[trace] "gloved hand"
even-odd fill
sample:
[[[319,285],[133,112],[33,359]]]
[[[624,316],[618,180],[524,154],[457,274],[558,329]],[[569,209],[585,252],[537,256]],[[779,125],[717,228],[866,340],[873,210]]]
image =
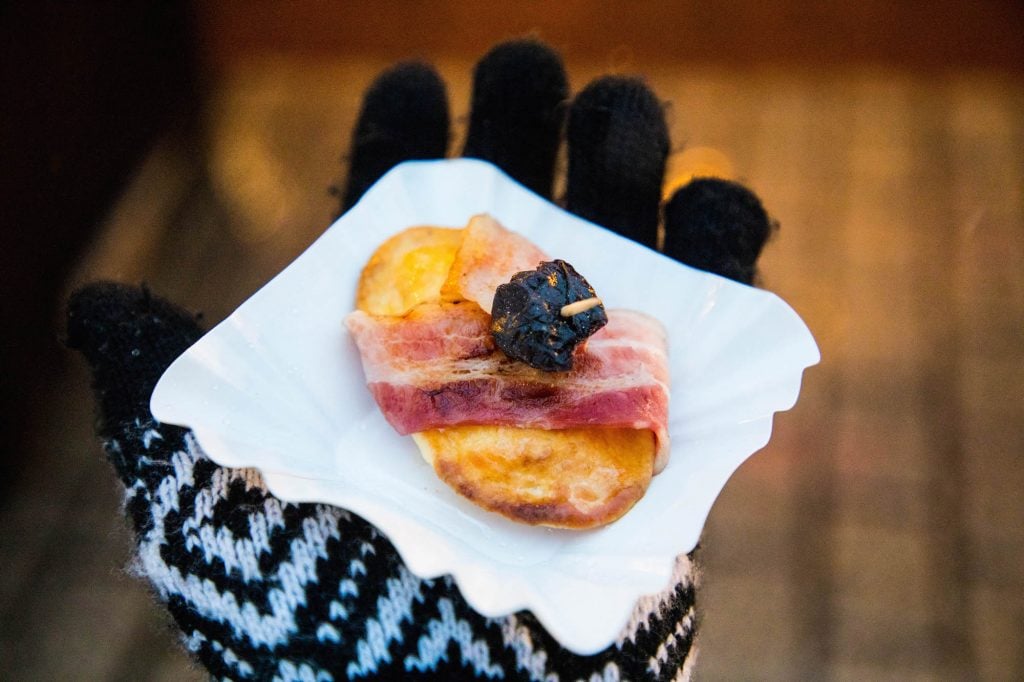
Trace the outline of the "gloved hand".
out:
[[[376,676],[385,679],[440,679],[491,678],[551,680],[604,679],[675,679],[688,677],[695,655],[695,574],[693,557],[679,557],[672,585],[660,594],[643,599],[615,644],[593,656],[578,656],[560,647],[529,612],[488,619],[470,609],[449,577],[425,581],[409,573],[387,538],[346,510],[324,505],[283,503],[269,494],[257,470],[221,468],[208,459],[188,430],[154,421],[147,404],[156,381],[171,362],[203,334],[194,316],[142,289],[101,282],[76,291],[68,305],[68,344],[83,353],[92,368],[101,417],[99,431],[109,457],[126,488],[126,508],[138,537],[137,571],[147,577],[183,632],[184,644],[216,678],[336,680]],[[588,85],[568,108],[568,173],[565,208],[653,248],[657,238],[661,191],[669,142],[661,104],[640,80],[607,76]],[[496,46],[475,68],[471,120],[463,154],[491,161],[537,193],[550,197],[569,94],[560,58],[541,44],[525,41]],[[443,158],[448,144],[449,121],[445,86],[429,66],[406,63],[383,73],[368,90],[352,141],[351,167],[341,209],[349,208],[376,179],[395,164],[412,158]],[[748,283],[754,278],[754,264],[771,227],[758,199],[737,184],[714,180],[693,182],[670,199],[665,210],[665,252],[680,260]]]

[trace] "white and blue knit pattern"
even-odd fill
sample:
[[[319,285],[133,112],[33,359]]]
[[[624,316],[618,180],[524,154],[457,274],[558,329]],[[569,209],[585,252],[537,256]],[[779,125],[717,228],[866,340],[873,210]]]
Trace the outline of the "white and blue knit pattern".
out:
[[[583,680],[688,679],[695,656],[694,567],[689,557],[679,557],[673,588],[642,600],[616,643],[596,656],[580,657],[560,647],[528,611],[494,619],[484,618],[468,607],[450,578],[423,580],[409,573],[388,541],[365,521],[343,510],[325,505],[283,503],[270,495],[256,470],[219,468],[205,456],[189,432],[151,422],[125,424],[120,437],[108,439],[107,447],[114,461],[135,461],[134,471],[121,471],[127,486],[126,507],[138,530],[139,542],[135,571],[149,580],[184,632],[184,644],[217,678],[295,680],[424,679]]]

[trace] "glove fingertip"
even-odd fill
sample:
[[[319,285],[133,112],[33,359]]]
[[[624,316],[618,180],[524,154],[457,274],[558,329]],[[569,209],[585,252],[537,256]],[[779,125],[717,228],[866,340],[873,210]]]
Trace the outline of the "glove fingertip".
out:
[[[482,159],[494,163],[520,183],[544,197],[551,197],[556,162],[569,90],[567,77],[560,55],[545,43],[532,39],[517,39],[496,45],[475,65],[470,120],[462,156]]]
[[[397,64],[381,73],[367,89],[351,140],[349,174],[342,197],[341,212],[346,211],[359,200],[369,187],[394,166],[407,160],[444,158],[448,147],[450,128],[447,92],[444,82],[432,66],[423,62],[411,61]]]
[[[570,112],[567,133],[569,163],[566,202],[568,210],[652,248],[656,248],[661,192],[670,145],[668,129],[662,104],[641,78],[621,76],[606,76],[593,81],[576,97]]]
[[[716,178],[697,178],[675,192],[665,207],[665,234],[664,253],[685,264],[746,284],[754,284],[757,279],[757,261],[768,239],[778,228],[778,224],[770,218],[757,195],[740,183]]]

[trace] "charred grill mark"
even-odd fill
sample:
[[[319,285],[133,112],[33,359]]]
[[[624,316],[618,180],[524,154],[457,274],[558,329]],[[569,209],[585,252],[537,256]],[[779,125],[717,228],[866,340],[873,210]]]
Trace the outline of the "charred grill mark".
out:
[[[478,343],[469,348],[454,360],[465,360],[486,357],[495,352],[495,346],[493,340],[488,337],[478,339]]]
[[[572,508],[564,504],[550,503],[515,503],[511,504],[497,504],[494,510],[508,517],[531,525],[578,522]]]
[[[500,390],[501,399],[514,403],[527,404],[538,406],[543,406],[557,401],[559,391],[554,385],[535,383],[511,383]]]
[[[432,406],[443,416],[462,408],[467,404],[478,398],[484,393],[487,382],[482,380],[451,382],[434,389],[424,389],[423,393],[427,396]]]

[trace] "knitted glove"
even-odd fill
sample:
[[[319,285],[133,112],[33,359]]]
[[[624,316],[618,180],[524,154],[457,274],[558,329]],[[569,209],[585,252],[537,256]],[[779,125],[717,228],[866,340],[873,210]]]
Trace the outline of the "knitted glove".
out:
[[[487,619],[470,609],[450,577],[424,580],[410,574],[388,539],[358,516],[328,505],[283,503],[268,493],[257,470],[221,468],[207,458],[189,430],[156,422],[148,410],[149,397],[164,368],[203,334],[194,317],[143,289],[101,282],[75,292],[68,305],[68,343],[90,363],[101,414],[99,436],[126,490],[126,510],[139,539],[135,570],[147,578],[182,630],[184,644],[216,678],[298,680],[480,678],[548,680],[681,679],[688,677],[695,657],[695,573],[692,557],[679,557],[671,586],[641,602],[614,644],[594,656],[578,656],[561,647],[528,611]],[[577,97],[568,116],[569,176],[565,201],[568,209],[651,246],[655,240],[668,137],[660,104],[640,80],[607,77],[591,84]],[[559,57],[537,42],[516,42],[498,46],[477,65],[466,155],[493,161],[536,192],[550,197],[568,87]],[[449,137],[445,87],[431,68],[415,63],[384,72],[367,93],[353,138],[350,175],[341,205],[346,209],[386,170],[403,159],[443,157]],[[694,199],[680,193],[669,204],[667,243],[670,255],[749,282],[768,224],[757,200],[741,187],[709,180],[714,188]]]

